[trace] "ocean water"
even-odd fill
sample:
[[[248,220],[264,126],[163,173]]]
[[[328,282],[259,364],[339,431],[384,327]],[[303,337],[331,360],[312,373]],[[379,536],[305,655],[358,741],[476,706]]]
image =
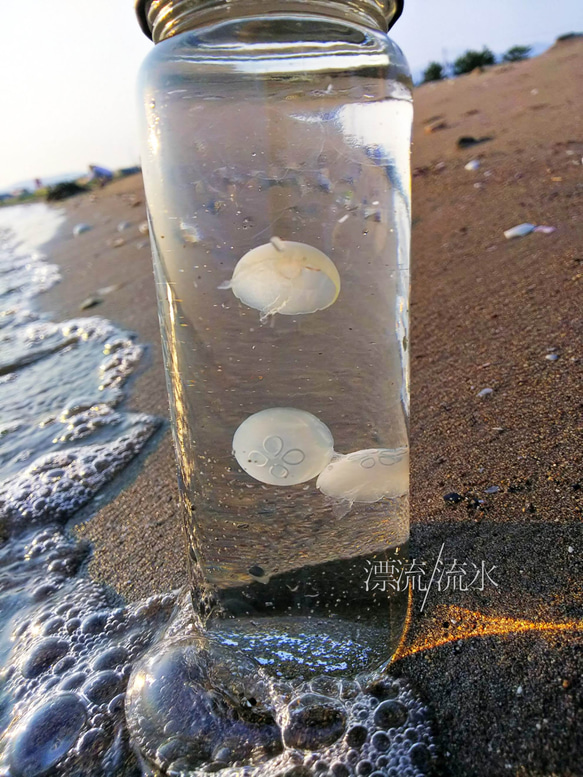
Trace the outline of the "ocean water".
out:
[[[68,530],[76,515],[136,455],[159,424],[159,419],[123,411],[126,381],[139,363],[142,349],[132,334],[97,316],[55,323],[35,309],[35,297],[59,281],[59,271],[39,250],[56,233],[63,219],[59,213],[40,204],[0,210],[0,773],[3,777],[183,775],[217,772],[227,775],[335,775],[417,776],[430,772],[436,754],[426,710],[405,681],[388,678],[372,685],[323,677],[289,684],[263,672],[251,655],[238,654],[195,627],[188,592],[170,592],[128,606],[85,575],[85,563],[92,549]]]

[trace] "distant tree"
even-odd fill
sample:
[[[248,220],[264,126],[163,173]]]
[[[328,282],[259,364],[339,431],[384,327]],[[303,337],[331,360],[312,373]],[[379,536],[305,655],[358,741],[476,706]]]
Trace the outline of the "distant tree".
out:
[[[445,75],[443,66],[438,62],[432,61],[425,70],[423,74],[423,83],[429,82],[436,81],[443,79]]]
[[[516,62],[528,59],[532,50],[531,46],[525,46],[517,45],[510,48],[503,56],[503,62]]]
[[[477,68],[495,64],[495,56],[491,50],[485,47],[480,51],[469,50],[456,59],[453,66],[455,75],[459,75],[471,72]]]
[[[564,34],[557,37],[556,42],[559,43],[583,37],[583,33],[579,32],[572,32]]]

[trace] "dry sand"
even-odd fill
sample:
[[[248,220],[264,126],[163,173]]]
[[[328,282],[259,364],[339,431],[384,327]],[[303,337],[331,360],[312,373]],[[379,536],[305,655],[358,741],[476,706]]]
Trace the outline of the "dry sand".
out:
[[[423,594],[416,593],[408,640],[392,671],[408,676],[432,708],[445,773],[455,775],[583,775],[583,596],[581,586],[582,403],[583,175],[583,41],[561,43],[539,58],[415,90],[412,333],[412,555],[432,566],[440,551],[450,561],[486,563],[499,587],[487,584],[482,591],[432,590],[422,611]],[[69,201],[64,236],[50,247],[51,258],[61,266],[64,280],[43,298],[43,305],[61,318],[79,315],[80,303],[103,287],[121,284],[86,314],[99,314],[135,331],[150,350],[130,389],[129,408],[168,417],[150,254],[137,228],[146,216],[139,175]],[[173,454],[167,423],[142,455],[83,514],[77,530],[95,544],[90,573],[130,599],[180,586],[187,578]],[[506,241],[503,230],[525,221],[556,226],[558,231]],[[461,135],[492,138],[465,151],[456,147]],[[73,239],[72,226],[84,220],[95,227]],[[424,127],[437,117],[446,127],[428,134]],[[482,162],[476,173],[463,169],[471,158]],[[456,491],[463,499],[452,505],[442,497]],[[116,232],[118,222],[131,221],[128,231]],[[113,249],[111,240],[123,236],[126,245]],[[494,389],[487,398],[477,397],[482,388]]]

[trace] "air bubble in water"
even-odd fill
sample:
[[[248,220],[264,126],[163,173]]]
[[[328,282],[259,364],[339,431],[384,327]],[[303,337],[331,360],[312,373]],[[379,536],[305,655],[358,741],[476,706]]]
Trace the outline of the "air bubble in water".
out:
[[[126,716],[130,733],[143,755],[159,767],[167,767],[169,762],[180,758],[188,770],[213,763],[220,753],[224,767],[238,762],[258,763],[277,754],[282,748],[280,731],[274,720],[269,706],[264,703],[265,687],[252,660],[242,655],[237,655],[209,642],[206,636],[192,636],[167,643],[162,650],[157,645],[135,669],[127,689]]]
[[[10,742],[8,755],[11,771],[14,777],[36,777],[44,774],[57,764],[76,742],[86,720],[85,706],[78,696],[72,693],[63,693],[30,712],[19,724]]]

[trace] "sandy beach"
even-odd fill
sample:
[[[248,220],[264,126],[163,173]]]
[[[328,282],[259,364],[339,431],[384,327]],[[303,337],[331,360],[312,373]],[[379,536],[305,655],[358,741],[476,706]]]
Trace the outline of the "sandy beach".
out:
[[[392,672],[407,677],[429,706],[440,751],[440,772],[458,777],[505,775],[582,775],[583,739],[583,662],[581,385],[583,360],[582,269],[583,118],[581,80],[583,40],[561,42],[536,59],[421,87],[415,90],[411,335],[412,555],[431,570],[440,556],[481,572],[483,585],[415,592],[410,629]],[[141,176],[134,176],[66,202],[66,225],[46,251],[61,270],[63,281],[38,299],[56,319],[97,314],[135,332],[148,351],[130,384],[125,408],[165,418],[165,423],[123,473],[79,513],[75,532],[93,543],[89,574],[130,601],[183,586],[186,580],[186,564],[149,245],[137,227],[146,219]],[[504,231],[523,222],[556,227],[553,233],[536,232],[514,240],[505,240]],[[74,238],[73,225],[85,221],[93,229]],[[102,301],[81,312],[82,302],[92,296]],[[460,149],[462,135],[483,141]],[[464,169],[469,160],[479,160],[478,170]],[[118,233],[120,221],[131,225]]]

